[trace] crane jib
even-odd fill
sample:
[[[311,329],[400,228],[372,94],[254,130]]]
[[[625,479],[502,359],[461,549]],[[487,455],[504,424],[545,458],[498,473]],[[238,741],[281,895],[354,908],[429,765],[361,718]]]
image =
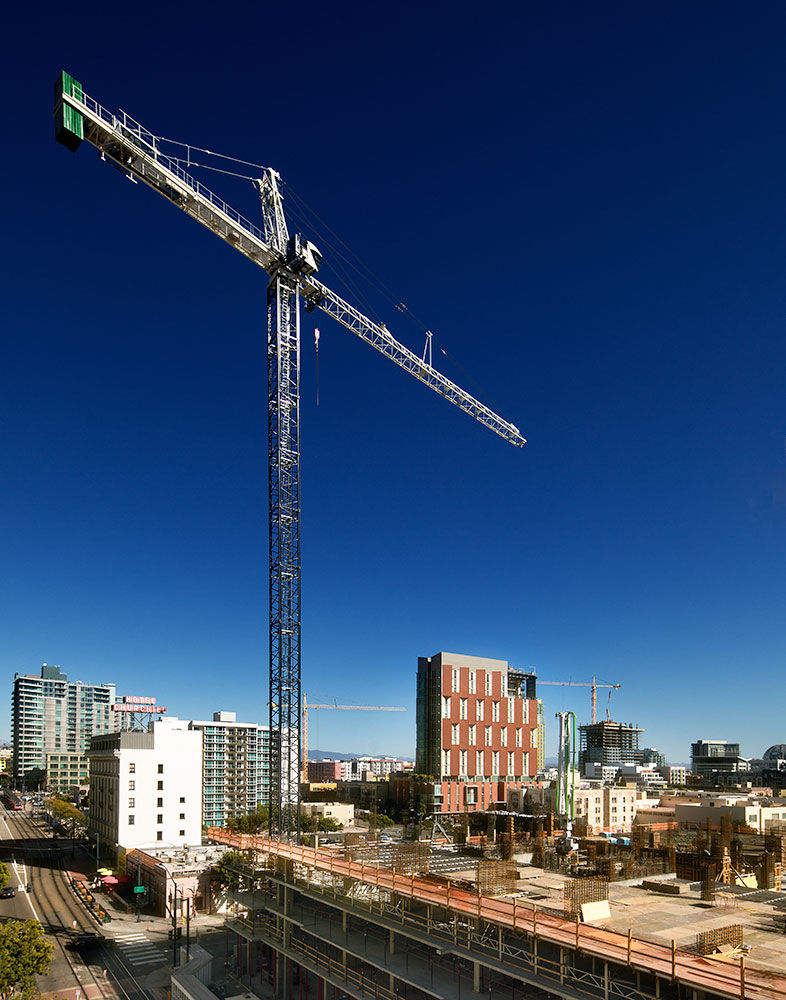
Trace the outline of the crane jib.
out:
[[[63,71],[55,83],[55,138],[73,152],[86,140],[98,150],[102,158],[133,180],[146,184],[268,273],[267,307],[270,630],[269,698],[271,737],[270,788],[270,834],[282,840],[299,840],[301,741],[300,703],[301,687],[300,640],[300,478],[299,385],[300,303],[303,298],[307,309],[319,308],[410,374],[516,447],[526,443],[519,430],[397,341],[383,324],[376,324],[313,277],[321,262],[319,250],[298,234],[289,237],[276,172],[268,168],[260,185],[264,226],[261,230],[182,168],[181,161],[162,152],[162,140],[125,113],[111,114],[86,94],[78,81]]]

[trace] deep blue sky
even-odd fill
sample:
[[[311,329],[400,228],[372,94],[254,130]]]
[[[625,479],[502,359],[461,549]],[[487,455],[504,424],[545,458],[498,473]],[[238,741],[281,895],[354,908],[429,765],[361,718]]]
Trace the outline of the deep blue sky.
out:
[[[303,680],[310,699],[408,706],[408,714],[313,714],[311,744],[327,749],[413,754],[416,657],[443,649],[502,658],[556,680],[604,678],[624,684],[611,703],[614,717],[646,727],[644,742],[684,761],[695,738],[739,739],[750,756],[783,739],[786,568],[786,141],[784,129],[786,10],[778,4],[496,4],[304,4],[293,15],[280,5],[162,6],[147,15],[109,5],[7,14],[4,186],[2,411],[0,517],[3,559],[0,658],[9,694],[13,675],[56,662],[74,679],[116,682],[122,693],[154,695],[182,718],[235,709],[244,720],[267,718],[265,275],[162,199],[103,165],[88,144],[72,155],[52,139],[51,84],[64,67],[106,108],[123,108],[156,133],[276,167],[294,190],[425,323],[458,364],[443,370],[522,428],[530,443],[514,450],[327,319],[305,318],[303,361]],[[203,172],[199,177],[248,214],[257,212],[250,184]],[[544,688],[547,715],[571,707],[586,721],[590,696],[582,689]],[[371,302],[401,340],[420,352],[423,332],[370,292]],[[320,407],[315,406],[314,322],[321,326]],[[9,732],[5,698],[0,734]]]

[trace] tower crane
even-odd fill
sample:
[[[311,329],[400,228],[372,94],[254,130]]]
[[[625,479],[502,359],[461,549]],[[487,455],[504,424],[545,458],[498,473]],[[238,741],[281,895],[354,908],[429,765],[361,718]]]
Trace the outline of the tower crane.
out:
[[[303,692],[302,701],[301,731],[302,763],[301,781],[308,782],[308,710],[315,710],[373,711],[378,712],[406,712],[406,707],[343,705],[333,704],[308,704],[306,694]]]
[[[299,422],[300,330],[301,300],[308,311],[320,309],[414,377],[515,446],[526,444],[520,430],[462,389],[424,360],[395,339],[384,324],[374,322],[314,277],[323,259],[316,246],[299,233],[289,234],[279,187],[280,174],[268,167],[255,182],[261,200],[262,228],[252,223],[182,168],[182,161],[163,152],[167,140],[152,133],[124,112],[111,113],[85,92],[79,82],[63,71],[55,83],[55,134],[58,141],[74,152],[84,140],[94,146],[102,158],[135,182],[142,182],[239,251],[267,274],[268,471],[269,489],[269,690],[271,742],[271,786],[270,836],[287,842],[299,836],[301,658],[300,443]]]
[[[567,686],[580,686],[592,688],[591,701],[591,712],[592,724],[596,724],[597,704],[597,688],[608,688],[612,690],[618,690],[623,686],[619,684],[597,681],[594,675],[591,682],[568,682],[546,681],[538,680],[538,685]]]

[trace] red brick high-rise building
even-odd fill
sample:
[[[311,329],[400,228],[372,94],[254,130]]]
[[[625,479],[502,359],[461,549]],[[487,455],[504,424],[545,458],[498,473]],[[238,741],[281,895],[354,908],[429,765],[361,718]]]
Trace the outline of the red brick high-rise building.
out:
[[[419,657],[417,680],[417,737],[416,772],[434,778],[433,805],[436,812],[459,812],[483,809],[506,800],[506,787],[515,787],[534,778],[537,772],[537,715],[535,675],[510,668],[506,661],[441,652],[431,657]]]

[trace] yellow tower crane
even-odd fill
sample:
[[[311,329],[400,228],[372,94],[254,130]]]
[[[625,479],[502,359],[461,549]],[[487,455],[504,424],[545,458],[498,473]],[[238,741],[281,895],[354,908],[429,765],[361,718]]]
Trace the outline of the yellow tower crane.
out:
[[[308,710],[327,710],[372,711],[397,712],[405,712],[407,708],[401,707],[344,705],[332,704],[308,704],[305,692],[302,701],[301,742],[302,750],[301,773],[301,781],[308,782]]]
[[[623,685],[598,681],[594,675],[591,682],[569,682],[543,681],[538,678],[537,685],[570,686],[583,686],[592,688],[591,702],[592,710],[591,717],[593,725],[597,720],[597,688],[608,688],[612,690],[618,690]]]

